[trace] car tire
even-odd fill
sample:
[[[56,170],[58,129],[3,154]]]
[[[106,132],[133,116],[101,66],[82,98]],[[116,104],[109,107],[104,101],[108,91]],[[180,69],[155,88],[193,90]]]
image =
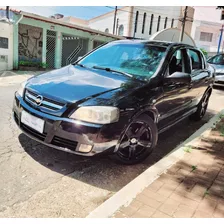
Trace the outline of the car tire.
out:
[[[132,120],[120,137],[119,143],[118,143],[116,152],[113,154],[113,158],[118,162],[122,164],[129,165],[133,165],[139,163],[143,161],[151,154],[157,143],[158,137],[158,132],[157,127],[155,123],[152,119],[152,118],[144,114]]]
[[[201,120],[204,116],[206,112],[209,101],[209,100],[211,93],[210,91],[207,91],[202,98],[200,102],[197,107],[197,111],[193,114],[190,117],[191,120],[197,121]]]

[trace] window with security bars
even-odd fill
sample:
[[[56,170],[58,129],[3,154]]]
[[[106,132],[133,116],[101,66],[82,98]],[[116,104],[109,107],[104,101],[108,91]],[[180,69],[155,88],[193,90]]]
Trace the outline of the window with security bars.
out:
[[[56,33],[55,31],[47,30],[47,34],[46,49],[46,63],[48,64],[48,68],[55,68],[55,57],[56,41]]]
[[[201,32],[200,35],[200,41],[212,42],[213,33],[203,32]]]

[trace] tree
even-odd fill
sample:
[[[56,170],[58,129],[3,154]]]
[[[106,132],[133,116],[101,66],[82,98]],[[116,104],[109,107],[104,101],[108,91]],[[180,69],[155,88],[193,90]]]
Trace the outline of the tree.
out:
[[[205,49],[201,48],[200,49],[207,59],[208,56],[208,53]]]

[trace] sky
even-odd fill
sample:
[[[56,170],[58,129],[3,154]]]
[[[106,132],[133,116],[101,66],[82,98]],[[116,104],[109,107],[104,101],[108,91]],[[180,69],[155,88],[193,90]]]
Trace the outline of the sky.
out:
[[[24,11],[37,14],[48,17],[57,13],[63,14],[65,16],[72,16],[77,17],[83,19],[90,19],[110,11],[113,11],[113,7],[111,6],[109,6],[109,8],[105,6],[10,6],[10,8]],[[5,6],[0,6],[0,8],[5,8]]]

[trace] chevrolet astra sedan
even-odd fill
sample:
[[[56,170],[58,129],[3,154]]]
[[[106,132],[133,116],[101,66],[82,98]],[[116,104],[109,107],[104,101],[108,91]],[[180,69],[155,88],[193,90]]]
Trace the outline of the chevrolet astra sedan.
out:
[[[215,69],[215,80],[214,85],[216,86],[220,86],[224,87],[224,54],[219,54],[217,55],[216,55],[212,57],[208,60],[208,63],[214,67]]]
[[[89,53],[74,63],[62,68],[32,77],[22,84],[15,94],[13,113],[16,124],[27,136],[50,147],[83,156],[93,156],[105,152],[109,153],[116,159],[124,164],[136,164],[147,158],[155,147],[157,143],[158,135],[186,117],[196,120],[200,120],[206,112],[214,81],[214,69],[208,65],[201,51],[189,45],[178,43],[147,41],[120,40],[108,43]]]

